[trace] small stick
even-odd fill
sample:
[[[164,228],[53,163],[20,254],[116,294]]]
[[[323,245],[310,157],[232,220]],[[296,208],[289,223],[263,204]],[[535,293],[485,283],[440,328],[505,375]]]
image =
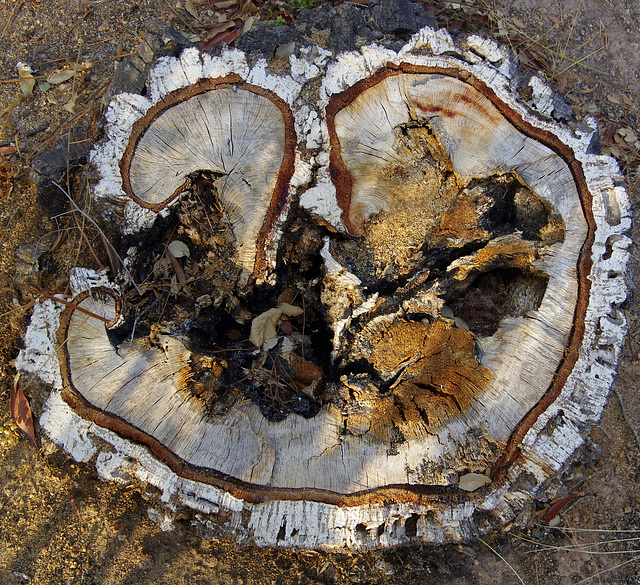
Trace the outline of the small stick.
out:
[[[110,319],[103,317],[83,308],[72,302],[67,301],[54,295],[41,291],[35,289],[24,283],[15,283],[19,286],[37,295],[41,295],[47,298],[79,311],[87,315],[102,321],[109,325],[112,321]]]

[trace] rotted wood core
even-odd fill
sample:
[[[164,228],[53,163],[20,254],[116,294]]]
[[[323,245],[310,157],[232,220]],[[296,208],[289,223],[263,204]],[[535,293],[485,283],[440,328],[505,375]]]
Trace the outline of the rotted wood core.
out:
[[[325,376],[331,372],[330,353],[330,333],[324,319],[317,276],[321,271],[320,249],[324,232],[301,211],[292,214],[280,244],[279,266],[276,285],[247,286],[243,281],[241,268],[234,263],[235,241],[229,222],[218,201],[216,186],[209,173],[193,173],[191,177],[192,185],[164,218],[157,218],[153,232],[128,243],[135,248],[129,270],[144,294],[130,298],[120,324],[108,332],[114,348],[135,338],[152,348],[162,347],[158,339],[168,334],[178,337],[190,351],[188,381],[183,388],[185,395],[197,402],[207,415],[224,416],[236,404],[248,399],[254,401],[269,421],[282,421],[291,413],[313,417],[321,407]],[[296,309],[274,320],[273,337],[268,339],[272,346],[257,347],[250,339],[254,320],[284,303]],[[189,254],[177,259],[169,260],[172,240],[186,246]],[[176,263],[183,276],[176,276]]]
[[[576,162],[511,121],[487,96],[463,80],[436,73],[386,71],[332,99],[326,112],[330,138],[330,168],[346,232],[338,233],[294,203],[280,232],[272,284],[257,284],[245,277],[265,264],[265,250],[293,165],[291,114],[265,93],[248,89],[250,107],[240,110],[245,130],[250,127],[247,111],[264,110],[278,137],[269,145],[269,189],[248,206],[229,192],[228,183],[236,180],[242,195],[252,195],[257,176],[229,178],[237,147],[235,117],[223,118],[225,140],[209,140],[217,164],[188,166],[171,192],[147,203],[148,208],[173,204],[142,241],[130,242],[129,268],[143,294],[128,297],[125,312],[116,293],[86,294],[76,300],[86,311],[107,315],[117,323],[110,328],[71,308],[64,312],[59,336],[67,401],[94,420],[148,446],[178,473],[219,486],[246,500],[307,499],[348,505],[383,500],[392,492],[404,501],[454,495],[462,473],[485,473],[514,452],[510,446],[524,421],[549,398],[582,331],[572,321],[585,307],[584,261],[593,231]],[[189,109],[205,109],[198,96],[215,94],[228,102],[243,88],[228,80],[176,91],[149,113],[135,130],[122,167],[125,175],[154,153],[164,125],[172,125],[182,103]],[[132,181],[132,198],[155,192],[152,184],[138,192]],[[261,152],[253,141],[247,152]]]
[[[345,413],[344,432],[357,434],[365,431],[385,441],[402,441],[437,429],[448,419],[465,414],[492,375],[478,360],[475,336],[494,334],[505,315],[519,316],[537,308],[545,290],[547,277],[530,267],[542,242],[562,238],[562,221],[512,173],[469,185],[441,198],[436,217],[422,213],[422,223],[431,225],[416,242],[409,267],[390,278],[388,273],[369,275],[368,236],[337,240],[332,247],[337,257],[367,284],[368,292],[378,294],[376,306],[350,324],[342,350],[333,356],[325,286],[317,277],[322,271],[319,250],[327,232],[300,210],[294,209],[281,241],[277,285],[247,289],[239,284],[242,270],[232,262],[234,238],[219,201],[211,173],[193,173],[190,178],[192,185],[164,220],[159,220],[147,241],[139,242],[130,270],[146,294],[131,301],[126,321],[108,332],[115,347],[136,335],[152,347],[161,347],[158,338],[169,333],[179,338],[191,352],[184,392],[212,416],[223,416],[243,400],[253,400],[267,419],[276,422],[292,414],[311,418],[329,403]],[[278,319],[273,346],[258,353],[250,340],[253,319],[284,302],[300,308],[302,314]],[[171,237],[187,244],[191,255],[179,260],[186,282],[179,283],[166,251]],[[416,292],[447,303],[416,307],[403,318],[392,317]],[[446,269],[454,260],[472,254],[475,258],[463,279],[454,279]],[[451,168],[450,160],[432,132],[423,126],[419,132],[432,143],[443,168]],[[368,389],[366,399],[357,399],[361,407],[352,408],[353,395],[340,380],[354,380]],[[365,234],[371,225],[378,235],[386,231],[387,212],[365,221]],[[393,233],[403,226],[392,214]],[[448,170],[450,186],[456,184],[455,172]],[[383,316],[384,327],[370,326]]]

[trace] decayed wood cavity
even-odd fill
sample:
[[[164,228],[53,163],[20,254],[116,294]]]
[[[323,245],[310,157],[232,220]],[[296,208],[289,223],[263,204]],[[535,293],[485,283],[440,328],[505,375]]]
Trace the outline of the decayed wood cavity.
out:
[[[518,129],[493,102],[468,83],[442,74],[407,74],[393,71],[336,97],[328,109],[332,172],[345,225],[354,237],[327,235],[322,251],[325,269],[317,257],[322,237],[317,226],[307,236],[284,235],[281,262],[301,266],[297,275],[314,282],[303,305],[333,333],[332,362],[313,363],[307,354],[291,358],[290,368],[302,384],[319,381],[312,394],[323,406],[309,416],[290,416],[279,422],[264,417],[257,403],[240,396],[229,409],[207,410],[194,398],[206,374],[222,368],[231,351],[200,357],[171,336],[114,343],[102,322],[70,308],[63,315],[59,336],[66,400],[84,416],[146,445],[181,475],[210,483],[252,502],[273,499],[307,499],[349,505],[378,501],[429,501],[435,491],[440,502],[454,494],[461,474],[485,471],[496,463],[522,422],[547,393],[571,348],[581,285],[577,268],[589,231],[571,168],[554,149]],[[117,319],[116,294],[83,296],[75,301],[85,310]],[[269,349],[243,348],[259,354],[262,376],[284,355],[283,344]],[[277,307],[281,291],[266,292],[275,302],[249,312],[252,319]],[[258,290],[252,298],[257,302],[266,291]]]
[[[346,426],[351,432],[358,433],[364,429],[356,427],[358,421],[366,420],[367,427],[377,436],[393,439],[394,428],[405,438],[410,439],[436,432],[447,420],[465,415],[486,386],[491,376],[490,371],[477,362],[474,334],[457,327],[450,321],[438,320],[433,323],[411,322],[399,320],[380,332],[370,357],[373,367],[380,372],[397,372],[388,392],[381,395],[370,395],[370,401],[362,400],[358,414],[347,416]]]
[[[262,269],[264,262],[264,244],[287,195],[289,180],[293,172],[295,137],[292,114],[287,104],[273,92],[245,83],[236,74],[222,78],[201,80],[197,83],[170,93],[134,124],[130,139],[120,164],[124,190],[138,204],[158,212],[191,186],[191,179],[202,170],[214,176],[218,202],[232,228],[236,242],[236,262],[250,273]]]
[[[460,71],[403,66],[385,70],[332,97],[326,112],[331,143],[330,168],[345,228],[358,237],[358,244],[335,242],[331,248],[332,255],[365,283],[369,291],[404,298],[399,306],[381,297],[354,339],[344,337],[352,358],[371,355],[378,328],[388,328],[390,312],[400,309],[428,319],[452,318],[476,335],[481,363],[493,376],[465,416],[465,426],[481,426],[495,439],[507,443],[521,421],[540,408],[559,391],[555,382],[575,363],[574,349],[580,342],[588,286],[585,261],[592,236],[589,226],[590,206],[581,170],[571,152],[549,134],[527,125],[479,82]],[[367,249],[366,256],[353,251]]]

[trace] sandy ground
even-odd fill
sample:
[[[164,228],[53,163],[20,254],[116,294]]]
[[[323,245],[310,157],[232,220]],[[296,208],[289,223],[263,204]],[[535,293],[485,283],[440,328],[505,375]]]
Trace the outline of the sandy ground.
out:
[[[9,399],[15,359],[32,305],[33,291],[12,286],[20,244],[55,247],[35,286],[51,291],[65,288],[65,274],[74,263],[96,264],[86,249],[78,256],[79,231],[56,196],[39,196],[28,175],[33,164],[61,138],[81,149],[100,136],[101,96],[112,76],[116,57],[129,53],[139,42],[149,18],[156,18],[189,32],[190,15],[174,0],[119,1],[1,0],[0,15],[0,148],[18,147],[18,152],[0,158],[0,496],[0,582],[7,584],[121,584],[134,583],[201,584],[404,583],[501,584],[638,583],[640,578],[640,443],[640,402],[636,396],[640,371],[637,231],[634,227],[629,299],[623,308],[630,328],[617,383],[600,425],[593,429],[581,458],[559,480],[566,493],[580,492],[574,504],[563,512],[555,529],[532,520],[528,525],[489,535],[482,541],[436,548],[419,546],[360,554],[345,554],[259,549],[216,538],[202,529],[188,510],[178,515],[171,530],[162,532],[162,512],[155,509],[155,494],[143,486],[125,487],[100,481],[92,465],[78,465],[48,441],[41,441],[37,450],[18,432],[10,416]],[[543,69],[580,113],[595,113],[601,121],[603,146],[620,159],[634,205],[640,200],[638,121],[640,98],[640,44],[638,40],[640,5],[634,0],[579,1],[517,0],[490,4],[471,2],[429,7],[442,26],[499,35],[516,48],[525,64]],[[77,62],[92,62],[91,69],[62,84],[35,86],[32,95],[23,96],[16,78],[18,61],[30,64],[41,81],[55,70]],[[36,416],[42,404],[45,391],[34,383],[24,385]],[[81,126],[83,132],[68,138],[69,129]]]

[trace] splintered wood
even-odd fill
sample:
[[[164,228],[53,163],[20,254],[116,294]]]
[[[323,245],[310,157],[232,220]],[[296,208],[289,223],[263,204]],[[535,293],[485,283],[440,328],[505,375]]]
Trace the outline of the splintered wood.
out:
[[[149,232],[140,231],[141,249],[129,264],[133,273],[165,278],[172,267],[182,272],[179,282],[134,301],[130,286],[84,290],[62,314],[57,337],[63,389],[51,397],[41,425],[70,451],[91,433],[116,446],[117,457],[99,459],[105,476],[135,475],[159,487],[169,497],[224,521],[230,534],[265,545],[362,548],[399,544],[417,538],[430,543],[464,539],[510,521],[581,445],[583,428],[599,418],[614,374],[625,324],[616,308],[623,297],[629,212],[625,192],[612,178],[618,172],[613,161],[590,153],[593,132],[553,121],[554,95],[539,79],[517,76],[512,54],[490,41],[471,36],[456,46],[444,31],[423,30],[399,52],[366,46],[360,55],[305,56],[322,75],[316,103],[302,103],[303,88],[317,73],[272,76],[259,61],[252,70],[237,50],[213,58],[193,50],[163,61],[150,75],[151,98],[124,96],[113,100],[108,141],[91,156],[102,177],[95,193],[110,200],[123,219],[163,211]],[[163,245],[177,233],[183,257],[167,262]]]

